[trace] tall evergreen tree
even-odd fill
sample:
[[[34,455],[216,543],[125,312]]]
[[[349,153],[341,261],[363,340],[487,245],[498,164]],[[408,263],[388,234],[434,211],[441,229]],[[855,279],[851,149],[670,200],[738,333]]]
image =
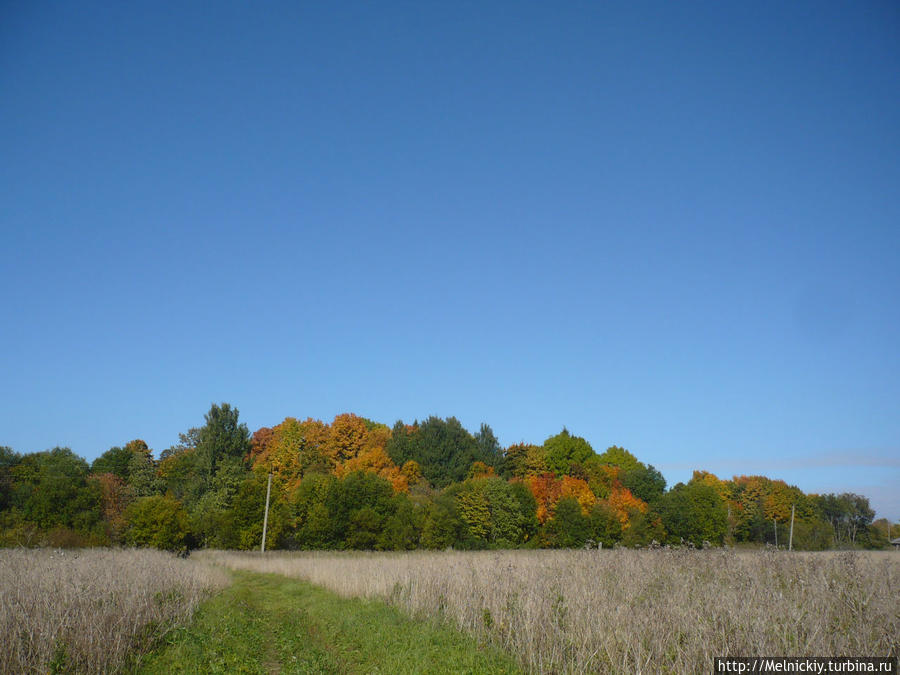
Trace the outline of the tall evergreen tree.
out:
[[[228,460],[242,462],[250,451],[250,434],[246,424],[239,423],[239,412],[237,408],[232,408],[227,402],[220,405],[212,404],[210,410],[205,416],[206,423],[199,431],[196,449],[199,467],[207,484],[211,484],[220,466]]]

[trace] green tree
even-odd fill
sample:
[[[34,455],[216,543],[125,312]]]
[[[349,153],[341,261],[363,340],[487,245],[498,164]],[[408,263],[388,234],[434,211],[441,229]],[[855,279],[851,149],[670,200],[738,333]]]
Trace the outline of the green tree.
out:
[[[468,542],[467,548],[482,548],[487,545],[492,527],[490,502],[484,486],[484,479],[480,480],[471,480],[451,487],[455,494],[457,511],[465,527],[466,538]]]
[[[129,480],[129,465],[132,458],[132,450],[121,447],[115,446],[106,451],[94,460],[91,466],[91,473],[98,474],[111,473],[117,476],[126,482]]]
[[[136,448],[132,450],[127,470],[128,474],[127,482],[137,497],[148,496],[162,493],[163,483],[158,474],[157,466],[149,449]]]
[[[664,542],[666,534],[659,515],[651,510],[646,512],[636,509],[628,509],[628,526],[623,530],[620,542],[623,546],[632,547],[647,546],[654,542]]]
[[[229,509],[225,513],[223,519],[228,537],[227,547],[245,550],[258,549],[261,545],[268,477],[264,472],[249,474],[241,483]],[[266,550],[274,550],[280,546],[288,523],[288,510],[286,504],[279,498],[280,490],[278,485],[273,483],[272,496],[270,503],[266,534]]]
[[[544,545],[553,548],[576,548],[584,546],[591,534],[590,521],[583,515],[581,507],[575,497],[564,497],[557,503],[554,515],[544,526]]]
[[[539,523],[537,517],[537,502],[531,490],[522,481],[514,481],[507,484],[510,495],[517,501],[520,516],[519,525],[522,535],[521,541],[516,543],[525,543],[531,540],[538,533]]]
[[[331,475],[311,473],[304,476],[300,484],[291,497],[290,504],[296,528],[295,545],[303,549],[313,549],[334,548],[337,544],[336,538],[339,534],[333,526],[331,516],[326,504],[334,499],[330,495],[337,490],[338,479]]]
[[[598,455],[602,463],[620,467],[625,472],[640,468],[641,464],[634,455],[624,448],[617,446],[610,446],[606,451]]]
[[[139,498],[126,509],[126,520],[128,524],[125,536],[128,543],[134,546],[153,547],[165,550],[184,550],[187,546],[190,532],[188,515],[179,502],[172,497],[158,495]]]
[[[875,513],[870,507],[868,498],[854,493],[844,493],[840,494],[827,494],[822,496],[820,506],[824,518],[832,525],[835,543],[839,546],[855,546],[859,535],[865,533],[873,520]]]
[[[400,421],[396,423],[386,449],[392,461],[398,466],[403,466],[406,461],[413,460],[419,464],[423,476],[435,487],[442,488],[465,479],[473,462],[481,461],[490,466],[498,467],[502,460],[500,453],[491,450],[495,439],[486,424],[479,441],[463,428],[460,422],[454,417],[443,419],[432,416],[425,421],[408,427]]]
[[[233,456],[226,456],[219,461],[216,473],[208,488],[190,509],[192,531],[198,538],[200,545],[222,547],[235,546],[235,533],[230,531],[229,514],[242,483],[250,475],[241,459]]]
[[[7,446],[0,446],[0,512],[11,504],[13,480],[13,470],[17,464],[21,461],[21,456],[17,453]]]
[[[389,516],[385,522],[378,540],[376,548],[380,550],[412,550],[418,547],[424,523],[424,511],[422,507],[410,500],[407,495],[401,493],[394,496],[395,506],[393,515]]]
[[[176,453],[172,453],[160,460],[158,470],[163,489],[163,491],[171,493],[189,509],[198,501],[205,491],[206,487],[198,468],[198,457],[196,451],[192,449],[186,449]]]
[[[622,538],[622,524],[615,510],[604,502],[597,502],[592,508],[588,516],[590,537],[595,542],[609,548]]]
[[[543,445],[546,464],[550,470],[561,476],[568,473],[572,464],[581,465],[589,458],[595,454],[589,443],[583,438],[571,435],[568,429],[564,428],[560,433],[547,439]]]
[[[502,473],[503,467],[503,453],[500,444],[489,425],[485,423],[481,423],[479,431],[474,435],[474,439],[478,448],[479,458],[475,461],[481,461],[489,466],[493,466],[498,473]]]
[[[243,462],[250,452],[250,434],[246,425],[239,422],[239,412],[237,408],[232,408],[227,402],[220,405],[213,404],[205,417],[206,424],[199,430],[196,449],[198,460],[198,467],[202,472],[208,483],[212,483],[222,462],[228,460]]]
[[[625,469],[621,475],[621,483],[630,490],[634,496],[648,503],[652,503],[659,499],[665,493],[666,481],[662,474],[651,465],[647,466],[639,462],[636,467]]]
[[[303,548],[312,549],[333,548],[335,544],[334,530],[329,511],[324,503],[315,503],[310,510],[307,519],[299,533],[299,538]]]
[[[680,483],[660,499],[657,507],[670,541],[677,541],[683,540],[700,547],[705,540],[715,544],[721,544],[726,534],[728,525],[727,512],[718,492],[711,485],[696,482],[687,484]]]
[[[200,428],[192,427],[187,432],[179,433],[179,442],[162,451],[160,455],[160,461],[179,455],[182,453],[195,450],[200,440]]]
[[[94,531],[99,525],[101,530],[101,495],[98,487],[87,481],[89,471],[87,462],[67,448],[57,447],[51,450],[25,455],[12,469],[12,505],[18,508],[25,519],[45,530],[55,527],[67,527],[82,533]]]
[[[439,550],[449,548],[462,539],[463,524],[456,509],[456,502],[452,495],[439,495],[434,501],[427,504],[425,508],[425,515],[420,543],[426,548]]]
[[[464,548],[511,547],[521,545],[534,533],[536,526],[536,504],[529,490],[520,483],[510,483],[498,477],[478,477],[453,485],[447,489],[446,494],[454,497],[457,513],[464,526],[459,544]]]
[[[332,530],[331,540],[335,542],[339,548],[350,548],[370,550],[374,548],[386,520],[395,513],[396,504],[393,499],[393,489],[389,481],[375,474],[364,471],[357,471],[336,482],[326,496],[325,504],[330,518]]]

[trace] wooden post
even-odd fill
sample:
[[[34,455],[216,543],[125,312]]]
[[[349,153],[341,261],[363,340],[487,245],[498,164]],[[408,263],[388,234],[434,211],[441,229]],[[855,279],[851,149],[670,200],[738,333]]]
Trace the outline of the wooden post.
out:
[[[789,551],[792,551],[792,543],[794,524],[795,506],[796,505],[792,504],[791,523],[790,527],[789,542]]]
[[[775,547],[777,548],[778,544],[777,535],[777,521],[773,516],[773,522],[775,538]]]
[[[272,476],[271,471],[268,475],[267,490],[265,508],[263,530],[261,548],[261,553],[265,553],[265,546],[267,530],[267,523],[271,488]]]

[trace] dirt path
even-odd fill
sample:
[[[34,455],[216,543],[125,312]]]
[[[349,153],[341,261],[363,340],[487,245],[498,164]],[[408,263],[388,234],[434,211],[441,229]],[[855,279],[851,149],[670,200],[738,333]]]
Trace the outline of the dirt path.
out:
[[[279,576],[236,572],[232,586],[203,605],[191,625],[174,633],[167,644],[146,658],[139,673],[201,672],[206,673],[519,673],[513,661],[506,655],[480,646],[471,639],[448,627],[413,620],[380,602],[341,598],[330,592],[299,580]]]

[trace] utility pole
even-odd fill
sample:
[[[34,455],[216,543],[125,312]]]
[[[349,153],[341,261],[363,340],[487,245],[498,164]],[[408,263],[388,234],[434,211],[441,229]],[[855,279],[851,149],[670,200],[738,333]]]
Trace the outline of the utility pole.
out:
[[[789,551],[792,551],[792,543],[794,524],[795,506],[796,505],[792,504],[791,520],[789,540]]]
[[[271,471],[268,476],[266,499],[265,508],[261,549],[261,553],[265,553],[265,547],[267,528],[267,523],[269,506],[272,477]]]

